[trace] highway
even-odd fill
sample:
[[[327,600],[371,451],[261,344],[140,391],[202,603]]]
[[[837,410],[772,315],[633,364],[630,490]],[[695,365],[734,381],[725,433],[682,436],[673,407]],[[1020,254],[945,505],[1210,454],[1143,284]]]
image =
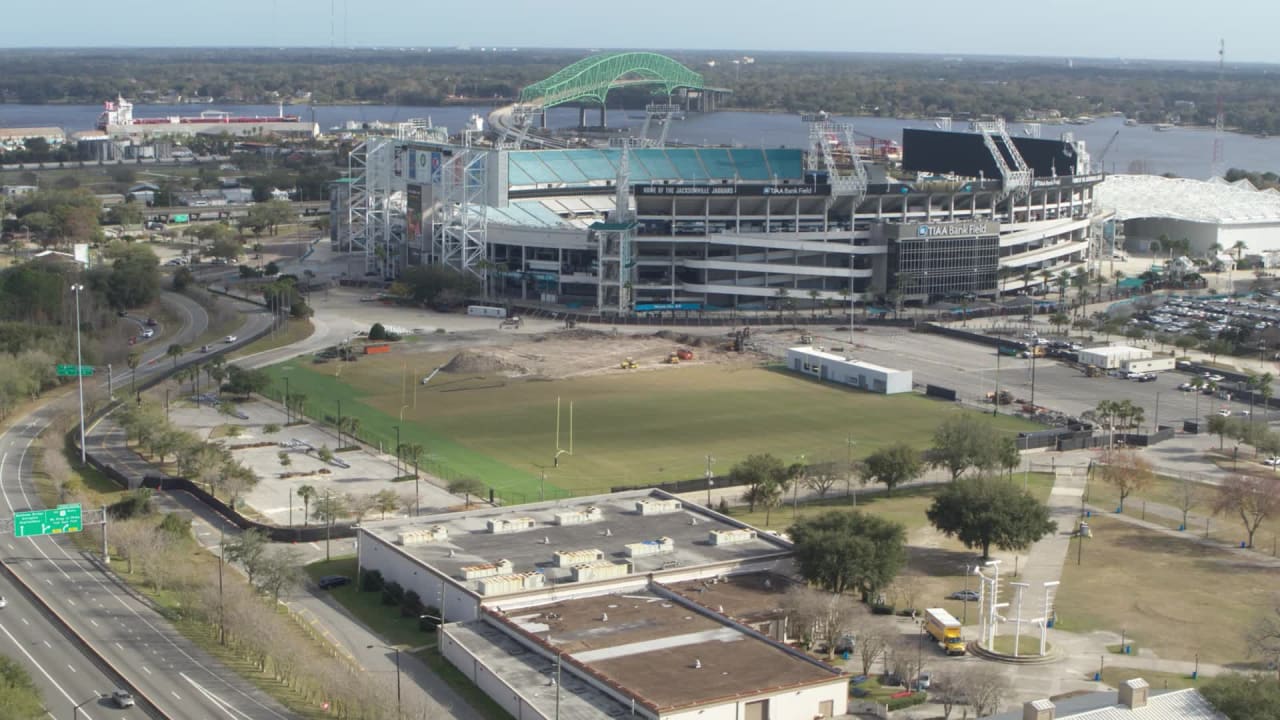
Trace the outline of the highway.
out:
[[[138,693],[153,702],[162,717],[241,720],[282,720],[291,717],[286,709],[182,637],[148,602],[99,566],[97,559],[77,549],[65,535],[24,538],[0,537],[4,562],[46,605],[100,653]],[[119,686],[109,670],[97,667],[87,652],[64,635],[58,624],[40,611],[5,577],[0,576],[0,588],[11,606],[0,611],[0,648],[30,669],[54,717],[69,717],[73,705]],[[13,422],[9,430],[0,434],[0,506],[6,512],[42,506],[33,485],[34,442],[55,416],[66,409],[67,403],[59,402],[45,406]],[[145,351],[137,373],[140,379],[155,372],[169,342],[190,343],[206,330],[208,319],[202,308],[185,297],[166,294],[166,302],[177,305],[184,318],[183,328]],[[143,707],[121,712],[93,700],[78,713],[84,717],[149,717]],[[270,321],[264,313],[251,313],[239,332],[245,337]],[[101,527],[89,525],[85,531],[97,535]],[[94,513],[86,508],[86,520],[92,522]],[[130,372],[120,378],[128,383]]]

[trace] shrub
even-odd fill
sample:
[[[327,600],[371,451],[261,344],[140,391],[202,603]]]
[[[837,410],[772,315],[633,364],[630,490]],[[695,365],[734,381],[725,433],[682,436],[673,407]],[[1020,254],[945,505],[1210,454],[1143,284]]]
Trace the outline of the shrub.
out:
[[[280,424],[274,423],[268,423],[263,425],[262,430],[263,434],[272,434],[280,432],[281,428]]]
[[[368,336],[368,340],[383,340],[387,339],[387,332],[382,323],[374,323],[370,329]]]
[[[722,497],[719,502],[717,507],[717,511],[721,514],[726,516],[730,514],[730,508],[726,498]]]
[[[893,605],[888,605],[879,604],[871,606],[872,613],[878,615],[893,615],[895,608]]]
[[[366,569],[361,572],[359,588],[361,592],[376,592],[383,589],[383,577],[380,571],[375,569]]]
[[[159,529],[175,537],[186,537],[191,533],[192,520],[177,513],[170,512],[165,515],[159,526]]]
[[[423,614],[424,609],[420,597],[416,591],[410,590],[404,593],[403,603],[401,607],[401,615],[405,617],[415,617]]]
[[[150,488],[138,488],[108,507],[108,513],[112,519],[124,520],[149,514],[151,510],[150,503],[152,492]]]
[[[398,582],[386,582],[383,587],[382,604],[392,606],[403,604],[405,592],[403,588]]]

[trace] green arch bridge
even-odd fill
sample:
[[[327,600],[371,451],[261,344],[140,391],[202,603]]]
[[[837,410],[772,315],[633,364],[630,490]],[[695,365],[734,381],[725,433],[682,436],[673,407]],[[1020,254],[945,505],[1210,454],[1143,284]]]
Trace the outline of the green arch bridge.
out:
[[[587,102],[603,106],[608,92],[614,88],[641,85],[654,85],[668,96],[680,89],[688,90],[726,92],[721,89],[706,88],[702,76],[669,57],[652,52],[618,52],[591,56],[567,66],[549,77],[522,89],[519,104],[545,109],[564,104]]]

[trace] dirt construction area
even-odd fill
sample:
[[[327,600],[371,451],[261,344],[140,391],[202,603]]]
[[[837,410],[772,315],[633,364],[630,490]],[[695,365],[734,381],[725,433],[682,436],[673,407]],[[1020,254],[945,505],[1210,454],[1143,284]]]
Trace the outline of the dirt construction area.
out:
[[[683,365],[718,365],[748,367],[759,364],[761,357],[748,353],[736,353],[728,348],[729,340],[664,331],[648,335],[628,335],[596,330],[575,329],[536,335],[508,336],[508,343],[461,349],[442,369],[452,374],[492,374],[510,377],[561,379],[640,370],[673,370]],[[691,352],[693,357],[674,363],[668,362],[670,355],[682,349]],[[438,352],[438,347],[423,347],[418,349]]]

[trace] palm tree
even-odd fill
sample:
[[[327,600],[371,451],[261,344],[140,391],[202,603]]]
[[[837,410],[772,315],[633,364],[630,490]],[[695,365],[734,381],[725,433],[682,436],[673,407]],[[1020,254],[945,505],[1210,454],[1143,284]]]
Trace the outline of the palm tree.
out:
[[[184,352],[183,346],[177,343],[173,343],[167,347],[165,354],[173,360],[173,366],[176,370],[176,364],[177,360]]]
[[[1060,297],[1060,305],[1065,305],[1066,302],[1065,297],[1068,285],[1070,282],[1070,274],[1064,270],[1058,274],[1057,278],[1058,289]]]
[[[296,494],[304,500],[304,527],[307,525],[309,516],[309,501],[318,494],[316,489],[310,485],[304,484],[297,488]]]
[[[1057,311],[1049,317],[1049,321],[1060,333],[1062,327],[1067,326],[1070,322],[1070,317],[1065,313],[1061,311]]]
[[[820,296],[820,292],[816,289],[810,289],[807,294],[811,301],[811,317],[816,317],[816,311],[818,304],[818,299]]]
[[[1023,290],[1026,294],[1030,294],[1030,289],[1033,273],[1029,267],[1024,267],[1021,272],[1021,279],[1023,283]]]
[[[1239,240],[1232,246],[1232,250],[1235,251],[1236,255],[1237,263],[1242,257],[1243,251],[1247,249],[1247,244],[1243,240]]]
[[[779,287],[775,293],[777,308],[779,317],[781,317],[786,304],[786,301],[789,296],[789,292],[787,288],[783,287]]]
[[[360,418],[353,416],[347,416],[343,418],[343,422],[346,426],[345,431],[348,437],[353,441],[358,442],[359,440],[357,436],[358,430],[360,429],[361,423]]]
[[[211,363],[206,369],[206,374],[214,385],[215,389],[215,396],[220,397],[222,382],[227,377],[227,371],[225,367],[220,364],[215,365]]]

